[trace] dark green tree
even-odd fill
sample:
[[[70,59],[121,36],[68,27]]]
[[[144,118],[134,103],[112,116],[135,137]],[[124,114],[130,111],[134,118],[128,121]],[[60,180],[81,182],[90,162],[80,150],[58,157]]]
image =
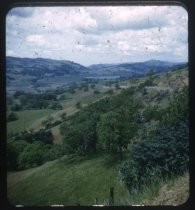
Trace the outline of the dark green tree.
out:
[[[168,125],[157,130],[156,136],[149,140],[148,139],[140,141],[133,147],[132,152],[131,160],[123,164],[120,169],[120,173],[121,177],[125,182],[129,188],[129,189],[137,186],[140,187],[152,181],[157,176],[164,176],[180,175],[185,172],[189,169],[189,135],[188,120],[178,118],[172,125]]]
[[[80,101],[78,102],[77,102],[75,106],[76,106],[77,109],[81,109],[82,106]]]
[[[100,94],[100,91],[96,90],[94,90],[94,94]]]
[[[110,153],[119,153],[121,160],[123,157],[123,151],[126,149],[131,138],[134,134],[136,129],[135,125],[132,123],[128,123],[125,117],[124,113],[119,113],[112,111],[102,115],[100,121],[97,126],[97,133],[99,142],[103,150],[104,150]]]
[[[18,169],[18,165],[17,162],[19,154],[23,151],[26,146],[28,146],[28,143],[26,141],[22,140],[16,140],[18,141],[11,140],[13,141],[8,141],[6,150],[7,152],[7,169],[10,170],[16,170]]]
[[[7,121],[10,122],[10,121],[14,121],[18,120],[18,116],[15,112],[11,112],[7,117]]]
[[[24,148],[24,149],[20,154],[18,158],[18,165],[19,169],[23,169],[37,166],[42,164],[44,159],[44,153],[45,153],[43,145],[39,142],[35,142],[35,143],[30,144]]]

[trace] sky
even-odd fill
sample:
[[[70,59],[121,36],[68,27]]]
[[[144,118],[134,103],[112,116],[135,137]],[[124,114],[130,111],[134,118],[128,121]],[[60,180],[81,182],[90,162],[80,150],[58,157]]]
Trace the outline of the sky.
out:
[[[17,7],[10,10],[6,17],[6,56],[22,57],[29,58],[47,58],[61,60],[68,60],[76,62],[86,66],[93,64],[108,63],[140,62],[152,59],[175,62],[188,62],[188,15],[186,10],[180,6],[91,6],[85,7],[81,6],[69,7]]]

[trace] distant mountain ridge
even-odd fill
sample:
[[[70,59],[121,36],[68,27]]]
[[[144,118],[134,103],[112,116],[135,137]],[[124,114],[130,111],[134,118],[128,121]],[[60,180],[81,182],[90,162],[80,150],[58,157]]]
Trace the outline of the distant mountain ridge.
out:
[[[12,57],[8,56],[7,58],[6,56],[6,69],[7,73],[11,72],[15,69],[15,72],[33,75],[34,75],[37,69],[42,76],[43,76],[44,73],[52,73],[61,75],[64,74],[78,74],[87,73],[89,69],[79,64],[72,61],[64,60],[57,60],[42,58],[24,58]]]
[[[100,79],[98,80],[107,79],[127,79],[137,77],[142,77],[146,75],[148,71],[152,69],[156,73],[166,72],[175,69],[180,68],[186,65],[186,63],[175,63],[157,60],[151,60],[143,62],[130,63],[108,64],[96,64],[86,67],[78,63],[72,61],[64,60],[58,60],[42,58],[24,58],[12,57],[8,56],[6,59],[6,74],[7,90],[14,91],[18,90],[33,91],[37,88],[40,89],[55,88],[63,85],[67,85],[74,82],[81,82],[87,79]]]
[[[112,64],[94,64],[87,67],[89,68],[95,71],[95,70],[100,74],[106,74],[104,73],[116,75],[118,74],[121,75],[129,75],[130,77],[134,75],[140,76],[144,76],[148,71],[152,69],[155,73],[161,73],[159,72],[169,71],[176,68],[179,68],[186,65],[186,63],[184,62],[170,62],[158,60],[147,60],[149,61],[139,62],[126,63]]]

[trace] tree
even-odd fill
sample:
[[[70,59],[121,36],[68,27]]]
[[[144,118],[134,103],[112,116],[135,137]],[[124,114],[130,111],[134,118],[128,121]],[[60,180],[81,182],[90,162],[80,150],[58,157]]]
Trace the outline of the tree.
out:
[[[91,84],[90,88],[91,87],[93,90],[95,88],[95,84]]]
[[[44,159],[44,153],[45,153],[43,145],[39,142],[35,142],[35,143],[30,144],[24,148],[24,149],[20,154],[18,158],[18,165],[19,169],[23,169],[32,167],[37,166],[42,164]]]
[[[82,123],[80,123],[76,124],[70,128],[68,128],[63,132],[65,133],[64,138],[63,145],[66,152],[70,154],[75,153],[79,155],[85,155],[87,154],[96,152],[96,143],[97,139],[96,134],[96,121],[94,120],[86,120]]]
[[[75,106],[76,106],[77,109],[80,109],[82,106],[80,101],[78,102],[77,102]]]
[[[97,126],[97,131],[98,139],[103,150],[104,150],[110,153],[119,153],[121,159],[124,158],[122,154],[123,150],[127,149],[127,146],[131,137],[131,133],[134,133],[135,127],[127,122],[123,113],[116,112],[112,111],[102,115],[100,121]]]
[[[17,170],[18,168],[17,162],[19,154],[21,153],[28,144],[26,141],[20,140],[16,140],[18,141],[8,141],[7,146],[7,166],[8,170]]]
[[[149,140],[148,139],[144,139],[133,146],[130,161],[124,163],[119,169],[121,178],[127,185],[129,189],[146,186],[146,184],[150,183],[154,181],[155,177],[163,176],[164,177],[176,175],[180,175],[185,172],[189,169],[189,133],[188,120],[179,118],[171,125],[167,125],[166,127],[158,128],[156,136]]]
[[[118,83],[115,84],[115,88],[116,90],[120,89],[120,87]]]
[[[18,111],[22,110],[22,106],[18,104],[14,104],[11,108],[12,111]]]
[[[20,140],[20,139],[24,140],[29,143],[38,142],[42,142],[44,144],[53,144],[53,136],[51,130],[41,129],[40,130],[35,132],[36,131],[25,131],[21,132],[18,136],[15,136],[14,140]]]
[[[12,112],[8,115],[7,120],[8,122],[13,121],[19,120],[18,119],[18,115],[16,113]]]
[[[60,115],[62,116],[60,116],[62,120],[65,120],[67,116],[67,113],[65,112]]]
[[[94,90],[94,94],[100,94],[100,91],[96,90]]]
[[[84,91],[87,92],[89,90],[88,85],[85,87],[84,86]]]
[[[151,69],[147,72],[147,76],[151,78],[154,74],[154,73],[153,69]]]
[[[107,94],[112,95],[114,93],[113,89],[109,89],[106,93],[109,93]]]

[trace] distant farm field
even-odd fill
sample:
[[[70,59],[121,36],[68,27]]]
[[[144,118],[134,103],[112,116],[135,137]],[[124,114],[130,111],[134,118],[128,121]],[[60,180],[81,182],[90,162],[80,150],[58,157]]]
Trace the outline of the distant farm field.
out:
[[[30,110],[18,111],[17,114],[19,118],[18,120],[10,122],[7,123],[7,130],[8,134],[19,132],[26,130],[29,130],[31,128],[32,124],[34,125],[42,120],[46,117],[54,112],[54,110],[46,109],[42,110]]]

